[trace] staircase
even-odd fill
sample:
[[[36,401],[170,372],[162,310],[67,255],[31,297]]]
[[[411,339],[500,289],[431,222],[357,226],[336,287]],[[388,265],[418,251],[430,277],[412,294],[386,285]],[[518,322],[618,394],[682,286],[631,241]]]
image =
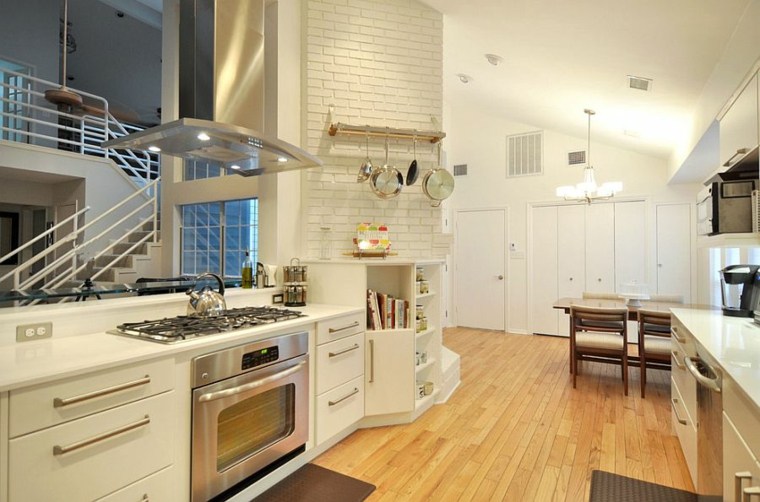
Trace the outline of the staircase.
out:
[[[92,264],[77,274],[76,279],[80,283],[91,277],[95,276],[98,284],[109,283],[134,283],[139,277],[156,277],[161,275],[160,262],[161,245],[160,240],[160,228],[155,242],[150,241],[153,228],[153,221],[144,224],[143,228],[130,233],[126,241],[116,244],[104,254],[92,260]]]
[[[12,259],[19,264],[0,277],[0,289],[62,288],[79,285],[88,278],[97,283],[130,283],[142,276],[160,276],[160,251],[158,214],[159,164],[157,155],[139,151],[106,149],[99,147],[102,141],[135,132],[118,122],[108,111],[108,103],[105,99],[73,88],[68,89],[100,104],[83,108],[55,106],[45,100],[45,91],[60,87],[56,83],[3,69],[4,73],[18,78],[0,83],[0,125],[0,157],[4,168],[53,176],[85,179],[84,188],[74,196],[76,203],[93,205],[82,208],[0,258],[0,263]],[[32,246],[35,242],[45,249],[32,256]],[[2,267],[1,275],[10,267]]]

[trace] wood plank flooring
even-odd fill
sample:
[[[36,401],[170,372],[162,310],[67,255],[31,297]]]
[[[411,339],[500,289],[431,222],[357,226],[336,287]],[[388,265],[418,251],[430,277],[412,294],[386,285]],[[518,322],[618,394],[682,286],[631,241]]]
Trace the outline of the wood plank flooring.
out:
[[[424,501],[587,501],[592,470],[600,469],[685,490],[694,490],[677,438],[672,435],[669,372],[649,369],[646,399],[640,399],[639,368],[630,369],[629,396],[624,397],[619,366],[583,362],[575,390],[569,373],[567,339],[550,337],[517,335],[475,329],[453,328],[444,331],[444,344],[461,355],[461,385],[447,403],[435,406],[413,424],[359,430],[316,459],[315,464],[373,483],[377,488],[367,501],[374,502],[395,500]]]

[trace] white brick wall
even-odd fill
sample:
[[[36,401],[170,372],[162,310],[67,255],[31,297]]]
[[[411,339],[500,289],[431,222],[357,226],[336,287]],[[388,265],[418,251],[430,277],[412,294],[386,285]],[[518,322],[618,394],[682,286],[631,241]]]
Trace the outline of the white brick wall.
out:
[[[441,209],[432,207],[420,188],[424,175],[436,162],[437,148],[428,143],[417,143],[417,158],[420,174],[416,185],[404,187],[400,196],[384,201],[373,194],[368,182],[357,183],[357,174],[366,154],[366,139],[343,136],[329,137],[328,128],[332,122],[423,130],[439,130],[442,119],[442,15],[415,0],[306,0],[306,25],[304,115],[306,149],[323,159],[323,169],[305,171],[304,196],[306,231],[306,255],[313,257],[319,256],[320,226],[331,226],[333,257],[351,249],[356,226],[359,222],[375,222],[388,224],[393,249],[406,258],[444,257],[449,250],[433,237],[441,233]],[[389,164],[396,166],[404,176],[413,157],[411,141],[390,140]],[[383,165],[385,158],[384,139],[370,138],[369,154],[374,165]]]

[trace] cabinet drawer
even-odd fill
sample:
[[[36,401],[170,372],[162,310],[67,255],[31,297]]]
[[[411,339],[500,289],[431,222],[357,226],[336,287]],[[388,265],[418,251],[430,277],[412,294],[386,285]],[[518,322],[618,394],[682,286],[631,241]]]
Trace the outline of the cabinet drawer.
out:
[[[671,409],[672,423],[682,449],[691,477],[694,486],[697,486],[697,435],[696,426],[683,405],[683,399],[673,379],[671,379]],[[684,421],[687,423],[680,423]]]
[[[362,375],[364,371],[364,335],[362,333],[321,345],[317,347],[317,394],[321,394],[346,381]]]
[[[728,415],[723,412],[723,500],[727,502],[742,502],[741,489],[760,485],[760,466],[748,448],[745,442],[748,436],[739,432]],[[738,473],[749,474],[748,477],[737,478]],[[751,432],[754,435],[754,428]]]
[[[9,499],[14,501],[93,500],[111,493],[153,473],[173,463],[173,453],[175,449],[176,405],[173,391],[162,394],[10,440],[9,445]]]
[[[317,344],[322,344],[362,332],[365,330],[365,313],[357,313],[349,315],[318,322],[317,327]]]
[[[30,432],[66,422],[172,389],[174,384],[174,360],[162,360],[117,368],[75,377],[51,384],[43,384],[10,392],[10,437],[16,437]]]
[[[357,422],[364,416],[364,386],[363,375],[317,397],[316,402],[316,425],[317,445],[321,443]]]
[[[755,459],[760,459],[760,434],[758,434],[758,424],[760,424],[760,414],[755,406],[739,387],[737,386],[731,378],[723,378],[723,395],[722,399],[723,409],[733,423],[737,430],[743,438]]]
[[[155,502],[187,499],[189,494],[183,496],[177,481],[174,476],[174,467],[171,466],[162,470],[98,500],[97,502]]]

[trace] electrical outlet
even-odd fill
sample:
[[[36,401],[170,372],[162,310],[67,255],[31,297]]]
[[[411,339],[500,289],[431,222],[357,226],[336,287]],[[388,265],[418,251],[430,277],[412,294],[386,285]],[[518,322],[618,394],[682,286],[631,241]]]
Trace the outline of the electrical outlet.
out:
[[[21,342],[52,337],[52,322],[42,322],[40,323],[22,325],[17,325],[16,330],[16,341]]]
[[[275,294],[273,295],[272,296],[272,304],[280,304],[284,302],[284,295],[282,294]]]

